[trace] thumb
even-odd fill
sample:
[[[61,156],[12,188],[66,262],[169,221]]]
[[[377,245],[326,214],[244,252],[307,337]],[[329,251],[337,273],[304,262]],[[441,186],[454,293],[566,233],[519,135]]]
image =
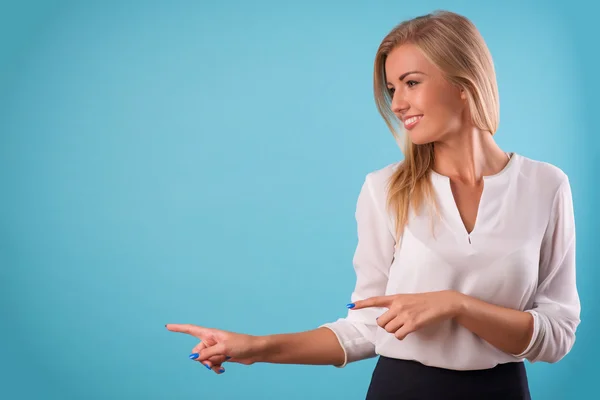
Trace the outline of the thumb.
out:
[[[208,347],[200,351],[199,355],[198,360],[203,361],[215,356],[227,356],[225,346],[221,343]]]

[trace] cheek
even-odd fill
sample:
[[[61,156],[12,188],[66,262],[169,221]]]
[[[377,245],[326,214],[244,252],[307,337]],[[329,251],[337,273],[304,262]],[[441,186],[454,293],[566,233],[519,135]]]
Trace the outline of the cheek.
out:
[[[406,133],[410,136],[412,142],[416,144],[423,144],[438,140],[448,132],[459,129],[461,124],[460,105],[447,87],[437,87],[431,86],[414,93],[414,97],[410,101],[412,106],[417,110],[423,113],[425,117],[420,125]]]
[[[428,114],[427,115],[439,121],[451,119],[455,116],[456,112],[456,105],[454,101],[441,91],[436,91],[435,93],[431,94],[428,93],[428,96],[423,96],[423,101],[426,105],[427,111],[424,112]]]
[[[438,99],[438,110],[440,115],[443,115],[449,124],[455,123],[458,119],[459,122],[461,118],[462,109],[464,106],[460,98],[460,94],[456,91],[454,87],[446,86],[440,89]]]
[[[424,105],[423,113],[428,117],[426,119],[427,123],[423,127],[427,126],[426,130],[433,134],[442,134],[446,131],[452,131],[460,127],[461,123],[461,104],[456,102],[456,100],[446,95],[441,96],[439,91],[430,96],[423,96],[422,100]]]

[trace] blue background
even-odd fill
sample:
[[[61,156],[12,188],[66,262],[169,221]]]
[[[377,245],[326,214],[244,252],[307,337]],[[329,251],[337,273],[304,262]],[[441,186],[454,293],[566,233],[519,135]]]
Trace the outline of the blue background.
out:
[[[399,22],[441,8],[467,15],[481,31],[494,57],[500,91],[501,120],[496,139],[504,150],[556,164],[569,175],[573,191],[578,238],[578,286],[582,303],[582,320],[573,351],[557,364],[527,364],[534,399],[599,399],[595,372],[600,350],[595,333],[600,327],[596,233],[599,167],[592,161],[600,146],[595,129],[598,106],[596,7],[583,1],[557,2],[403,1],[254,2],[4,1],[0,7],[0,386],[5,398],[26,399],[280,399],[364,399],[376,358],[353,363],[341,370],[328,366],[227,364],[227,372],[220,376],[187,359],[196,339],[166,331],[164,323],[191,323],[258,335],[309,330],[343,316],[356,279],[351,263],[356,241],[354,213],[359,188],[368,172],[404,158],[375,108],[372,91],[373,59],[381,39]]]

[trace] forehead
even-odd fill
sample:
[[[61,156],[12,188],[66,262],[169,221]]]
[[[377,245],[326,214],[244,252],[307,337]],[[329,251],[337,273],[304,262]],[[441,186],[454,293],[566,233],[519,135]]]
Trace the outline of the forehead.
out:
[[[396,81],[403,73],[410,71],[421,71],[429,75],[436,72],[433,65],[415,45],[407,43],[393,49],[388,55],[385,64],[385,70],[388,81]]]

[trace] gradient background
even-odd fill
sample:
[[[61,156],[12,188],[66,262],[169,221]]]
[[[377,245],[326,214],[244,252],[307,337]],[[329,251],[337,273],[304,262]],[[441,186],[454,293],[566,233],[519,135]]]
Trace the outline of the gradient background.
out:
[[[557,165],[569,175],[573,191],[578,237],[578,286],[582,303],[582,321],[573,351],[558,364],[527,364],[533,399],[598,399],[597,366],[600,350],[595,332],[600,328],[596,232],[599,167],[593,160],[600,147],[594,128],[599,108],[597,7],[582,1],[559,2],[403,1],[221,2],[127,1],[14,1],[0,5],[0,386],[6,399],[364,399],[376,358],[353,363],[341,370],[328,366],[226,364],[227,372],[219,376],[187,358],[197,339],[166,331],[164,323],[191,323],[258,335],[309,330],[345,315],[355,278],[351,262],[356,242],[354,214],[357,196],[366,173],[404,158],[375,108],[372,90],[373,59],[381,39],[399,22],[441,8],[464,14],[480,29],[494,57],[501,98],[501,123],[496,138],[503,149]]]

